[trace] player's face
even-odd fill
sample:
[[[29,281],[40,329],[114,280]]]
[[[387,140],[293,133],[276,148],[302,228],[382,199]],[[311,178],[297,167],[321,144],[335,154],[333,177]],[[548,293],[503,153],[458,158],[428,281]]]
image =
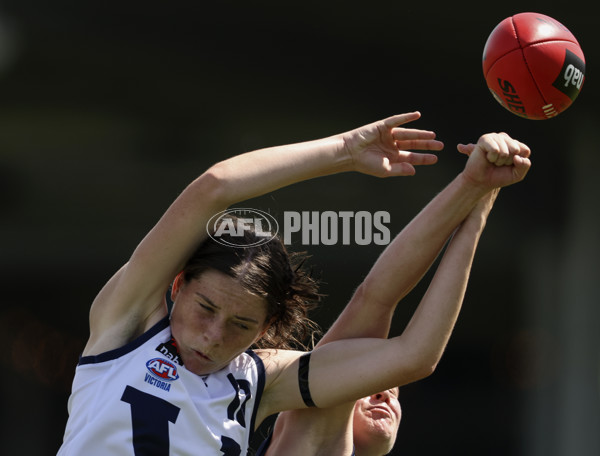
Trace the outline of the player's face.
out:
[[[174,296],[174,306],[171,318],[171,330],[184,364],[187,369],[199,375],[213,373],[223,368],[234,358],[247,349],[262,336],[266,328],[267,304],[265,300],[246,291],[235,279],[215,270],[208,270],[197,279],[181,285]]]
[[[359,400],[355,403],[353,426],[354,440],[356,448],[369,448],[371,452],[372,450],[380,451],[380,454],[386,454],[390,451],[394,445],[401,418],[401,409],[398,397],[398,388],[389,390],[366,397]]]

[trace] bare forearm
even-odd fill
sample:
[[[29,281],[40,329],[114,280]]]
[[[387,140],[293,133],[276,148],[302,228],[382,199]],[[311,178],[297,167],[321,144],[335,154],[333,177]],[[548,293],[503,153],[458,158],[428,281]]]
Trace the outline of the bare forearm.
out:
[[[426,153],[414,153],[403,149],[422,150],[440,150],[444,145],[435,139],[435,134],[429,131],[403,128],[402,125],[417,120],[421,113],[414,112],[394,116],[329,137],[317,140],[259,150],[238,156],[215,165],[211,171],[224,186],[224,201],[229,203],[244,200],[301,181],[345,171],[355,171],[379,177],[410,175],[414,174],[416,165],[429,165],[436,162],[436,156]]]
[[[321,343],[352,337],[387,337],[395,308],[398,302],[413,289],[429,268],[454,230],[473,210],[485,191],[464,180],[459,176],[432,200],[399,234],[381,255],[343,312],[324,338]]]
[[[342,135],[337,135],[328,138],[300,143],[257,150],[233,157],[215,165],[208,171],[218,180],[220,187],[220,195],[225,205],[231,204],[270,192],[288,185],[313,178],[351,170],[351,158],[344,152]]]
[[[476,249],[498,192],[498,188],[483,197],[454,234],[447,248],[431,283],[422,301],[402,336],[409,340],[408,345],[421,351],[415,357],[424,361],[424,371],[433,370],[439,361],[447,344],[462,306]]]
[[[457,227],[467,216],[486,192],[468,183],[459,175],[422,210],[400,233],[375,265],[365,280],[366,292],[371,299],[382,302],[394,302],[401,298],[413,288],[427,270],[450,236]]]

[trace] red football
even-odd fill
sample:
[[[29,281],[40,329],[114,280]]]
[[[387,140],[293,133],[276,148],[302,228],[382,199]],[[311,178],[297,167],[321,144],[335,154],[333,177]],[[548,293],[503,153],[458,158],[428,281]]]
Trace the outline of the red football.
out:
[[[497,25],[488,38],[483,52],[483,72],[488,86],[497,101],[514,114],[529,119],[547,119],[557,115],[569,107],[578,95],[584,82],[585,58],[578,42],[573,34],[557,20],[542,14],[528,12],[514,15],[505,19]]]

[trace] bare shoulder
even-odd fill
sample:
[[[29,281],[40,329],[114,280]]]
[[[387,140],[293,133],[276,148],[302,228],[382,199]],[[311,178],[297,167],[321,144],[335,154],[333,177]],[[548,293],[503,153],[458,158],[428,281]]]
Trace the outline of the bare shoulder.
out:
[[[291,367],[305,352],[293,350],[277,349],[258,349],[254,351],[261,359],[265,367],[266,379],[266,385],[265,389],[269,389],[271,385],[276,384],[283,374],[289,371]]]

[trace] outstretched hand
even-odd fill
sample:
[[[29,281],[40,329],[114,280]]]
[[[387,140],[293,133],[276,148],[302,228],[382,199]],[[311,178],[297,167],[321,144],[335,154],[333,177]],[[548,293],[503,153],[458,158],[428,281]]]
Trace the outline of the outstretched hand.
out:
[[[436,136],[434,132],[425,130],[401,128],[401,125],[417,120],[422,116],[419,112],[413,112],[393,116],[383,120],[369,124],[346,133],[342,135],[346,151],[351,157],[354,170],[367,174],[379,177],[414,175],[416,165],[430,165],[437,162],[437,156],[432,154],[411,152],[410,150],[421,150],[438,151],[443,148],[443,143],[434,139]]]
[[[490,188],[499,188],[516,183],[524,179],[531,165],[529,158],[531,153],[529,147],[525,144],[512,138],[507,133],[491,133],[482,136],[476,144],[458,144],[458,151],[469,156],[463,174],[468,180],[477,185]]]

